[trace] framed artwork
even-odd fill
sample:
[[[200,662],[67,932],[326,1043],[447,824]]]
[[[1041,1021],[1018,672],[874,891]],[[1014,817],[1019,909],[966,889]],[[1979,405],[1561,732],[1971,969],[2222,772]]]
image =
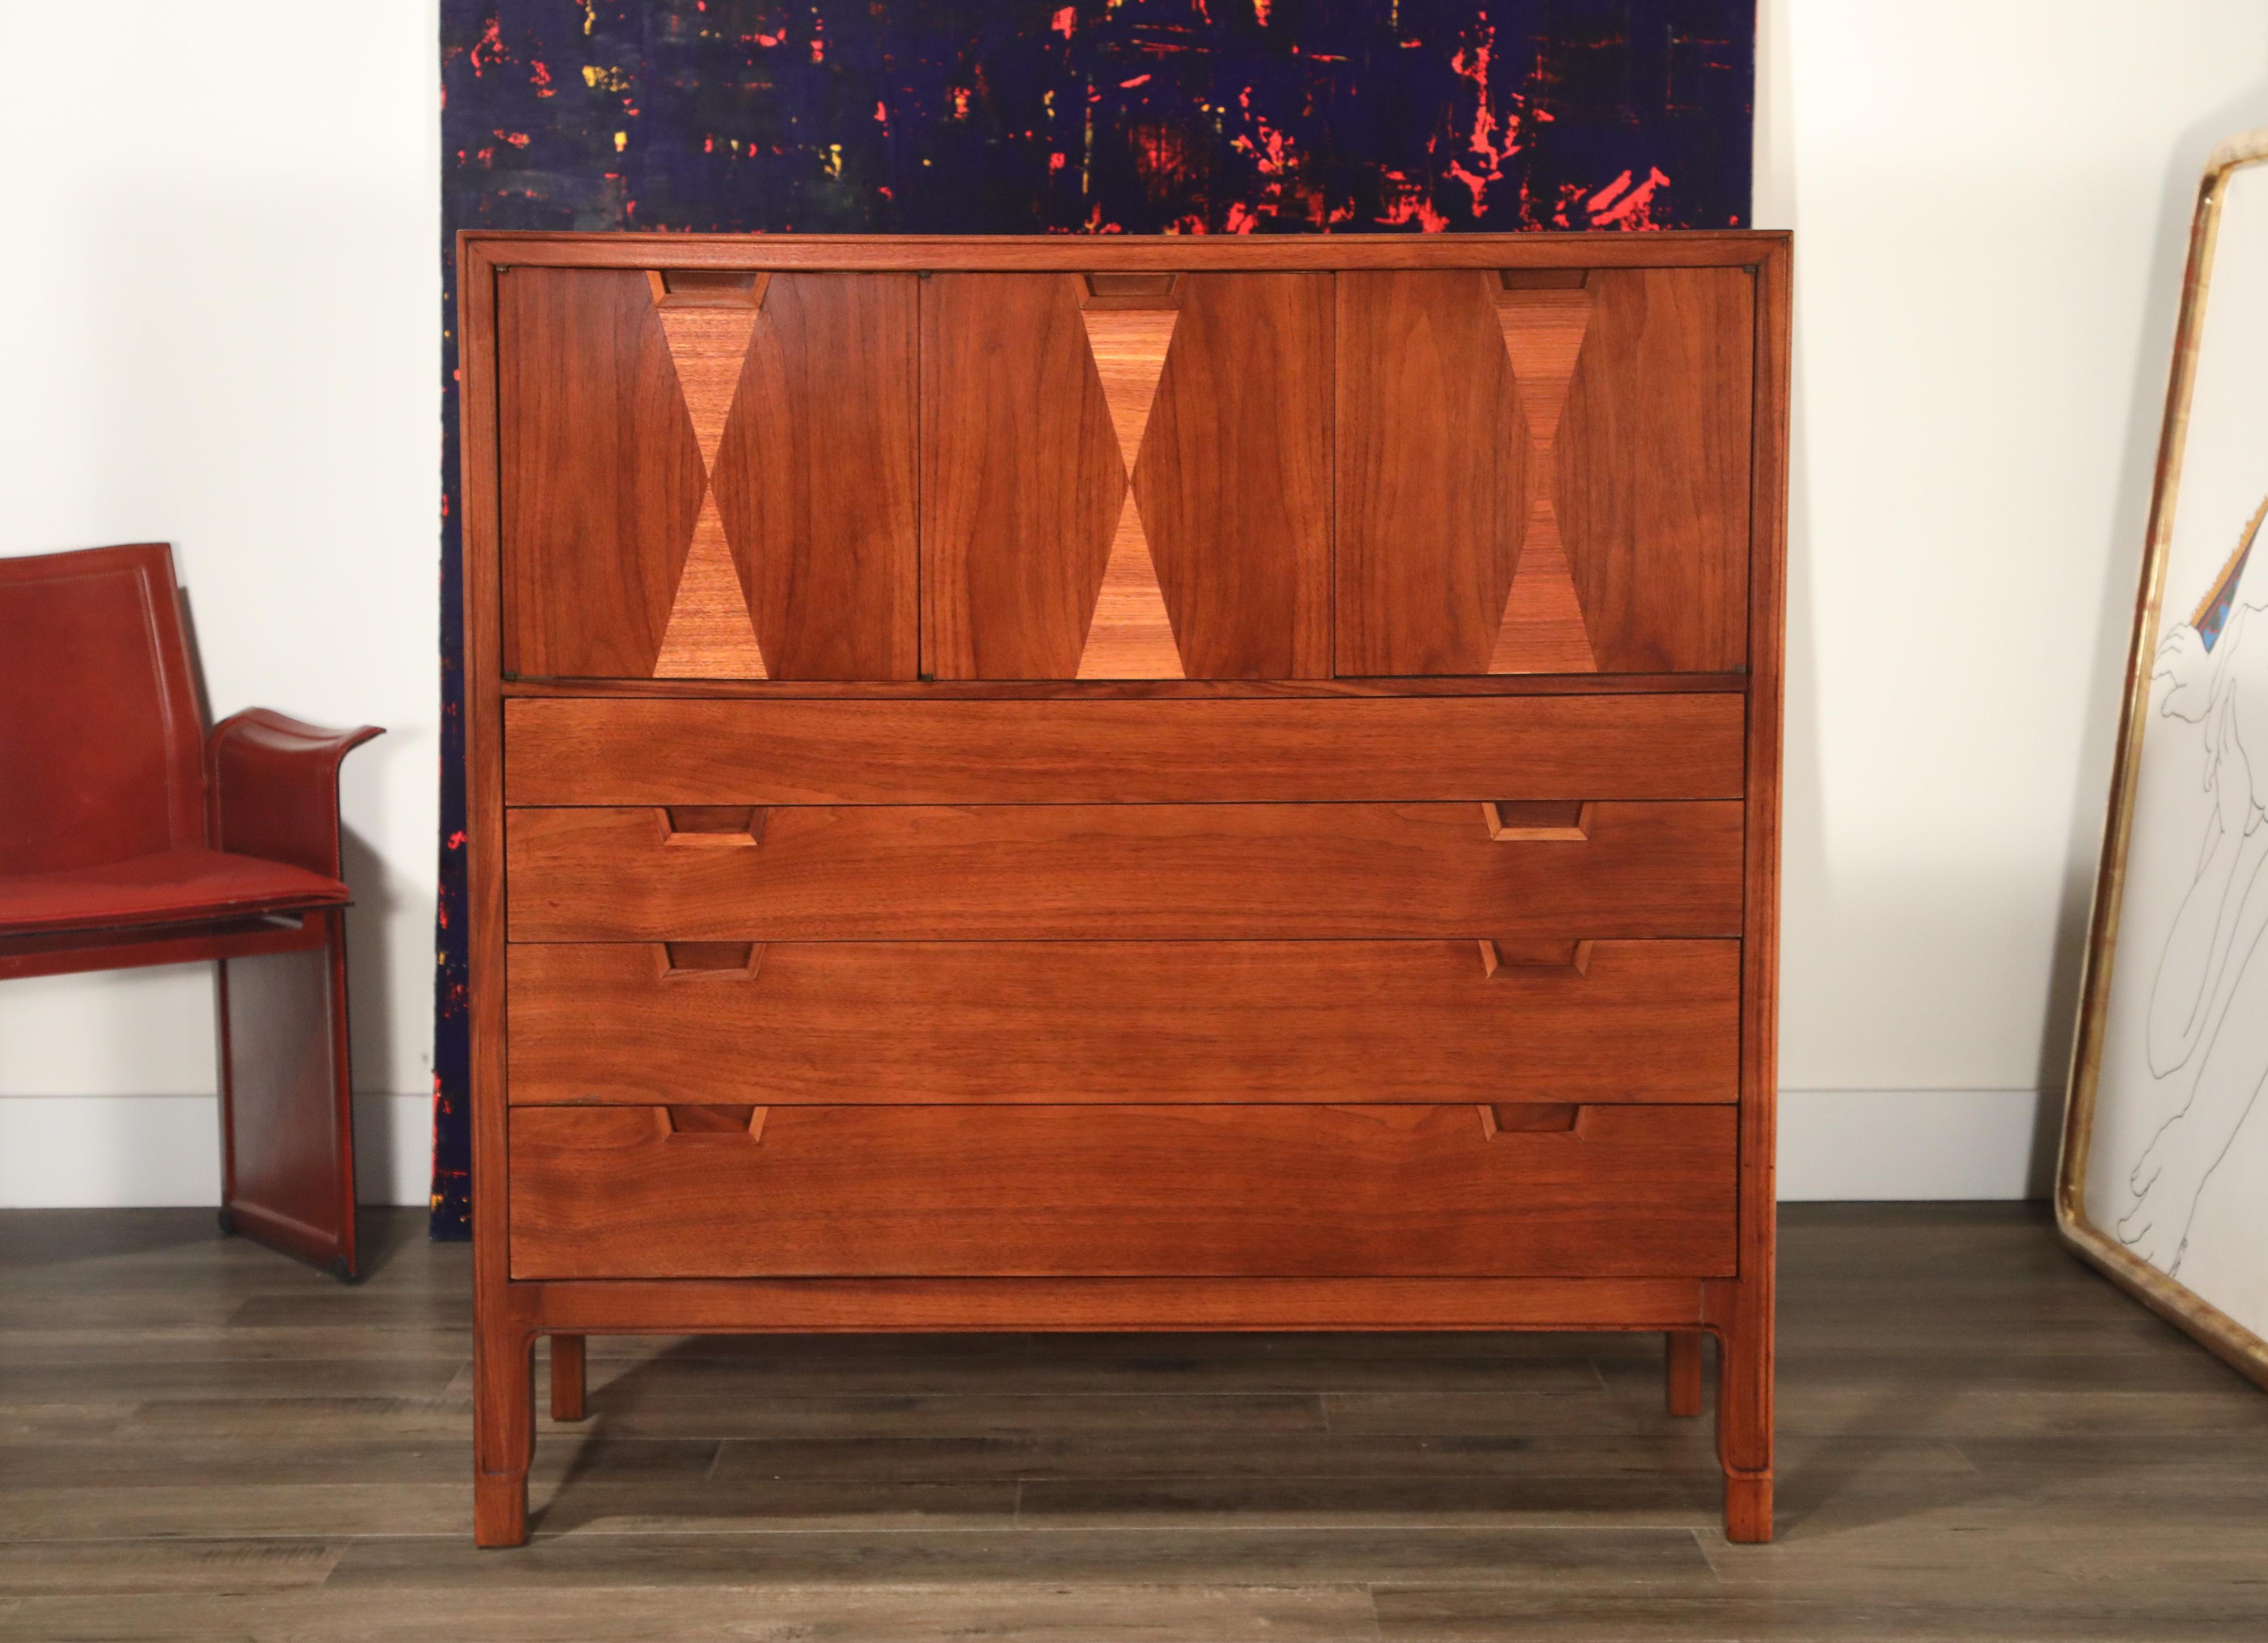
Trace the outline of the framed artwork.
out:
[[[2196,206],[2089,945],[2058,1183],[2058,1224],[2081,1256],[2256,1379],[2268,1384],[2268,544],[2260,543],[2268,502],[2268,128],[2224,143],[2207,164]]]

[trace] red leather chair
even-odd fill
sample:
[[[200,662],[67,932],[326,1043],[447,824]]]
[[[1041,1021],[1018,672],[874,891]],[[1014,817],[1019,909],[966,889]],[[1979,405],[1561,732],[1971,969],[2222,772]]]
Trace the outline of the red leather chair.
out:
[[[380,730],[323,731],[261,709],[238,714],[206,732],[193,680],[169,546],[154,543],[0,560],[0,978],[216,959],[223,1180],[221,1224],[352,1278],[357,1273],[343,917],[350,892],[341,879],[337,771],[345,754]]]

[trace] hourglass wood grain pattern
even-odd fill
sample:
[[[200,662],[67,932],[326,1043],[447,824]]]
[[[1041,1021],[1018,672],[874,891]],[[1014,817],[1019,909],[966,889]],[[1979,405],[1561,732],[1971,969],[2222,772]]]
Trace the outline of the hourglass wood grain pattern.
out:
[[[1329,277],[1314,274],[937,275],[923,283],[923,586],[925,670],[938,679],[1293,678],[1329,674]]]
[[[910,275],[519,269],[498,285],[501,351],[511,363],[499,379],[508,659],[520,674],[634,678],[910,679],[916,672],[914,279]]]
[[[1598,269],[1584,270],[1398,270],[1344,274],[1337,280],[1336,672],[1353,675],[1708,671],[1743,666],[1748,613],[1755,282],[1747,269]]]
[[[470,234],[461,241],[474,1058],[476,1539],[506,1546],[525,1537],[535,1336],[553,1335],[554,1409],[580,1417],[585,1332],[1259,1328],[1623,1329],[1665,1335],[1672,1411],[1697,1411],[1700,1337],[1719,1341],[1716,1419],[1729,1536],[1771,1535],[1773,1070],[1788,245],[1778,234],[1035,239]]]

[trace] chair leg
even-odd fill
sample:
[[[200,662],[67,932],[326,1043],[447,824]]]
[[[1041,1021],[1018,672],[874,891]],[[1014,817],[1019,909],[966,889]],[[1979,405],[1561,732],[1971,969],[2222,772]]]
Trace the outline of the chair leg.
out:
[[[351,1090],[349,1056],[343,910],[333,910],[306,916],[310,943],[301,949],[221,961],[217,968],[217,1002],[223,1178],[222,1227],[327,1268],[344,1281],[357,1277]]]
[[[1702,1332],[1696,1330],[1675,1330],[1666,1333],[1666,1400],[1668,1415],[1683,1418],[1697,1417],[1702,1413],[1703,1390]]]
[[[554,1335],[550,1337],[550,1388],[552,1419],[558,1422],[579,1422],[585,1418],[585,1337],[580,1335]]]

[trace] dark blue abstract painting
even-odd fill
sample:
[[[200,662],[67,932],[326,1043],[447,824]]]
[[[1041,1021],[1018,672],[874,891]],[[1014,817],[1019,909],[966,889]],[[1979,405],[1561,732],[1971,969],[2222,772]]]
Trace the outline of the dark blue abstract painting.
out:
[[[461,1236],[468,1224],[469,1173],[453,234],[460,228],[917,233],[1260,233],[1719,228],[1746,225],[1750,181],[1754,0],[443,0],[444,420],[442,872],[438,952],[433,1231]]]

